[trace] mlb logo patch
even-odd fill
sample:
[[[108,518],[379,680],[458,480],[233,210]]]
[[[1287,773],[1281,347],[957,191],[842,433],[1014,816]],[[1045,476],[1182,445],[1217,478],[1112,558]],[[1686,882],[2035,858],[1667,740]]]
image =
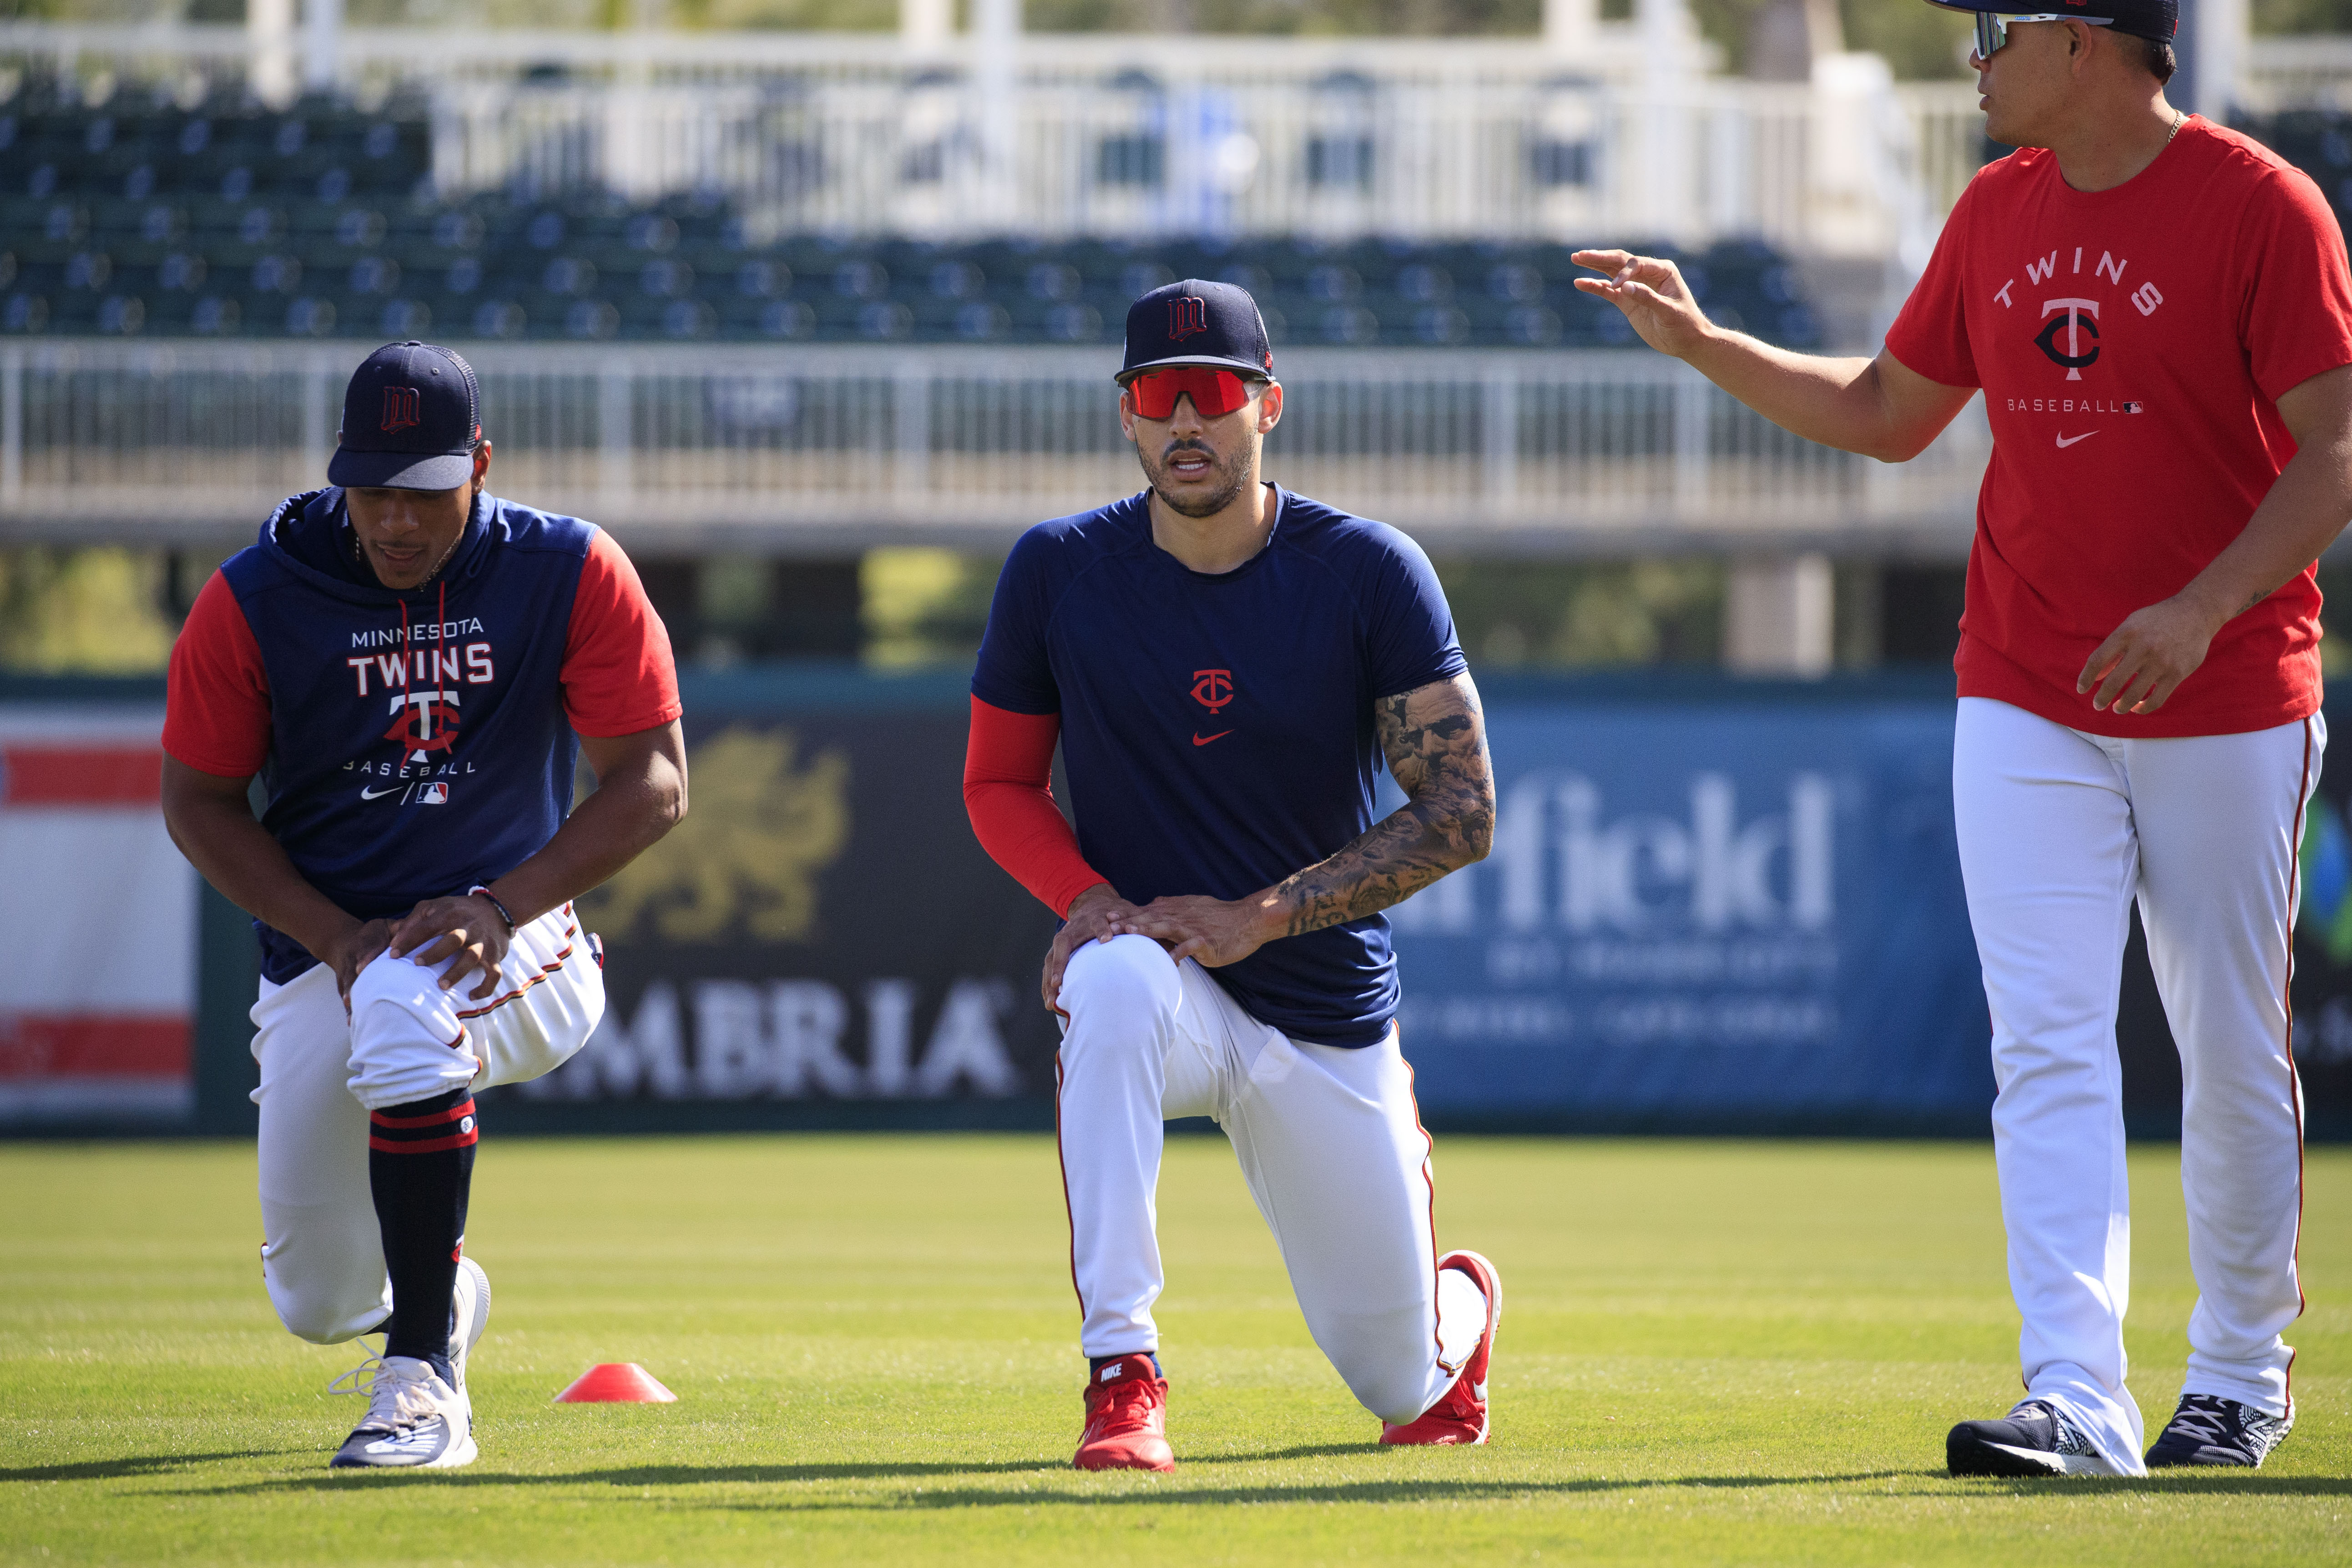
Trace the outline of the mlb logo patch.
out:
[[[418,798],[420,804],[434,805],[446,804],[448,796],[448,786],[446,783],[432,783],[422,785]]]
[[[2127,414],[2138,414],[2144,412],[2144,404],[2135,401],[2126,401],[2123,405],[2124,411]]]

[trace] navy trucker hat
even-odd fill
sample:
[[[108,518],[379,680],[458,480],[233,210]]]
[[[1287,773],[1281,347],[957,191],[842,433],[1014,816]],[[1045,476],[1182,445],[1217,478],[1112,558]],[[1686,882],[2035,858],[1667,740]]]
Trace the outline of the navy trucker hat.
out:
[[[363,361],[348,384],[336,450],[328,466],[328,482],[337,486],[443,490],[463,486],[472,474],[472,455],[480,435],[478,386],[474,372],[463,358],[446,347],[412,341],[381,347]]]
[[[1127,318],[1124,363],[1116,379],[1121,383],[1143,370],[1175,365],[1201,365],[1226,369],[1265,379],[1273,379],[1272,350],[1264,321],[1250,293],[1234,284],[1187,279],[1147,292],[1130,306]]]
[[[1937,7],[1967,13],[1986,12],[2002,16],[2045,15],[2107,21],[2115,31],[2169,44],[2175,40],[2179,21],[2179,0],[2059,0],[2045,5],[2027,5],[2017,0],[2007,5],[1958,3],[1954,0],[1927,0]]]

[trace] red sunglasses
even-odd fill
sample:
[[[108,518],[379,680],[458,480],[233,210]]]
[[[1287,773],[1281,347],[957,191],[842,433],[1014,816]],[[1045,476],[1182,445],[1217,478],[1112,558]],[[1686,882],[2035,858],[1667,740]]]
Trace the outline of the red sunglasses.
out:
[[[1184,365],[1139,373],[1127,384],[1139,417],[1158,421],[1172,418],[1179,395],[1190,395],[1197,413],[1203,418],[1222,417],[1244,406],[1250,399],[1250,388],[1242,376],[1231,371],[1201,365]]]

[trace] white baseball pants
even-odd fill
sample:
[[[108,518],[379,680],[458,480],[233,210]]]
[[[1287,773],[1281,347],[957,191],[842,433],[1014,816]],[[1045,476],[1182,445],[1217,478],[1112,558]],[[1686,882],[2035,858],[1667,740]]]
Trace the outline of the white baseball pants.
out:
[[[1078,948],[1066,970],[1058,1002],[1067,1016],[1058,1058],[1057,1128],[1073,1238],[1073,1276],[1084,1316],[1080,1348],[1091,1359],[1160,1348],[1152,1308],[1165,1282],[1156,1237],[1156,1194],[1167,1118],[1211,1116],[1227,1131],[1254,1199],[1275,1236],[1311,1334],[1360,1402],[1386,1422],[1411,1422],[1446,1394],[1485,1328],[1486,1301],[1465,1274],[1437,1275],[1429,1136],[1422,1130],[1395,1029],[1380,1045],[1354,1050],[1294,1040],[1249,1016],[1193,961],[1175,964],[1155,941],[1132,934]]]
[[[443,992],[436,978],[454,958],[428,969],[408,959],[381,955],[360,972],[352,990],[348,1017],[331,967],[320,963],[282,986],[264,980],[250,1016],[257,1031],[251,1047],[260,1068],[258,1157],[265,1281],[276,1310],[291,1333],[316,1343],[339,1342],[373,1330],[390,1313],[391,1297],[369,1177],[369,1112],[460,1089],[527,1080],[560,1066],[583,1046],[603,1016],[605,994],[592,942],[568,905],[526,924],[514,934],[494,996],[479,1003],[469,996],[478,976]]]
[[[2027,1393],[2063,1408],[2126,1474],[2143,1473],[2144,1421],[2128,1390],[2122,1328],[2128,1300],[2129,1209],[2116,1027],[2122,959],[2137,898],[2157,984],[2182,1059],[2182,1168],[2192,1268],[2200,1294],[2187,1329],[2191,1349],[2183,1392],[2218,1395],[2283,1415],[2293,1353],[2280,1333],[2302,1310],[2295,1259],[2301,1205],[2301,1097],[2291,1054],[2287,995],[2302,812],[2318,776],[2326,732],[2319,717],[2243,734],[2127,741],[2078,731],[1993,700],[1960,700],[1953,764],[1958,843],[1992,1021],[1996,1154]]]

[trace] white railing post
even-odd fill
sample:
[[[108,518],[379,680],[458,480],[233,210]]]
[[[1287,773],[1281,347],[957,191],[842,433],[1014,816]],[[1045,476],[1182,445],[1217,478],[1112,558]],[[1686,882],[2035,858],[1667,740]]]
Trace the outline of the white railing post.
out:
[[[248,81],[254,93],[264,102],[277,107],[291,100],[297,91],[294,56],[295,0],[248,0],[246,23],[250,52]]]
[[[1518,377],[1517,365],[1499,363],[1490,371],[1485,383],[1482,407],[1483,464],[1482,481],[1486,516],[1498,522],[1515,515],[1518,501]]]
[[[330,92],[339,84],[343,20],[343,0],[303,0],[304,87],[313,92]]]
[[[633,493],[635,440],[633,416],[635,366],[628,359],[620,359],[606,365],[598,379],[597,429],[599,458],[598,485],[601,504],[610,518],[622,515]]]
[[[336,446],[335,428],[328,422],[332,377],[331,364],[325,351],[311,351],[304,356],[300,372],[300,443],[299,471],[292,479],[299,490],[325,484],[324,471]]]
[[[898,365],[892,383],[893,409],[891,469],[887,487],[895,497],[907,502],[925,499],[930,488],[930,454],[932,442],[930,407],[934,375],[929,365],[919,360],[908,360]]]
[[[1714,387],[1700,373],[1685,365],[1676,365],[1672,384],[1673,504],[1676,521],[1686,527],[1699,521],[1706,511],[1709,467],[1709,422]]]
[[[22,348],[12,346],[0,350],[0,508],[14,511],[23,500],[24,394],[25,357]]]

